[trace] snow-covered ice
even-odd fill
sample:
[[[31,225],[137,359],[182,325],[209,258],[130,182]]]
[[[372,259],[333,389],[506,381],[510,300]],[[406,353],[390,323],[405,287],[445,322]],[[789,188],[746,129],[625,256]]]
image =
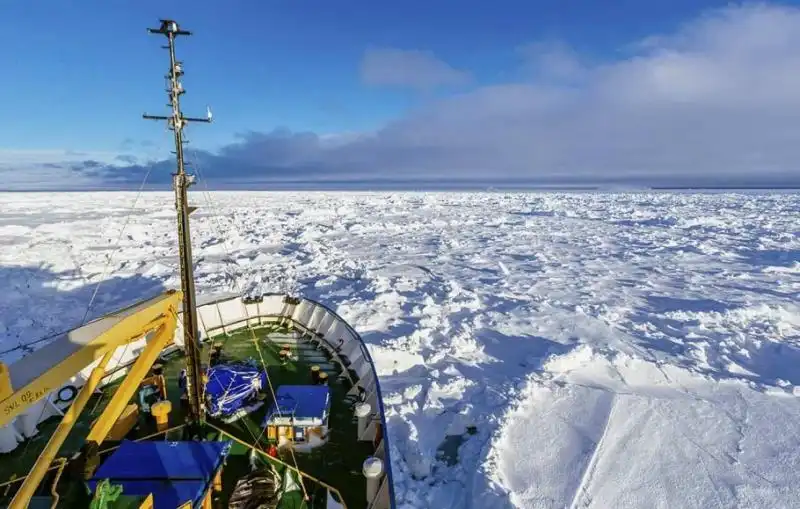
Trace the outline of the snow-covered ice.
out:
[[[362,334],[375,360],[384,394],[399,507],[505,508],[800,508],[800,200],[800,195],[788,193],[693,194],[689,193],[210,193],[196,193],[193,229],[199,293],[298,291],[332,306]],[[79,324],[100,279],[90,318],[178,283],[172,194],[145,192],[129,215],[135,193],[46,194],[0,194],[0,288],[0,351]],[[3,354],[8,362],[25,353],[19,349]]]

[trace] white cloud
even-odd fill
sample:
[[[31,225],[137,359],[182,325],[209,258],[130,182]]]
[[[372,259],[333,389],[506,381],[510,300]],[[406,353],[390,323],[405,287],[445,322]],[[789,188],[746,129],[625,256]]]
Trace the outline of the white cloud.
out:
[[[0,148],[0,165],[30,165],[52,163],[55,161],[64,163],[77,162],[89,159],[106,162],[112,162],[117,153],[108,152],[86,152],[58,149],[20,149]]]
[[[645,53],[629,60],[608,65],[597,70],[596,87],[611,98],[634,103],[682,103],[734,109],[764,109],[793,107],[800,102],[798,87],[800,83],[800,55],[796,52],[800,38],[800,10],[795,8],[759,5],[713,11],[688,24],[676,34],[649,38],[640,45]]]
[[[796,166],[800,158],[800,23],[800,8],[757,5],[722,9],[705,14],[674,33],[649,38],[632,57],[591,67],[581,64],[575,53],[561,45],[536,45],[526,48],[541,72],[538,80],[482,88],[442,102],[422,112],[386,127],[372,144],[361,144],[360,151],[375,150],[375,165],[387,146],[400,153],[424,149],[417,158],[387,159],[391,172],[407,175],[440,175],[595,181],[626,179],[667,183],[702,180],[723,185],[750,174],[755,179],[788,177],[800,182]]]
[[[466,84],[470,79],[470,73],[458,70],[437,58],[433,53],[428,51],[394,49],[388,48],[370,48],[365,51],[361,64],[361,78],[366,85],[408,87],[425,91],[441,86]]]
[[[336,136],[288,132],[252,133],[216,154],[200,154],[207,177],[256,181],[280,180],[399,179],[489,180],[516,179],[545,183],[588,183],[621,182],[667,185],[800,184],[800,12],[800,8],[758,4],[710,11],[670,34],[654,34],[643,41],[632,41],[624,58],[590,65],[563,43],[536,43],[520,50],[532,75],[525,81],[481,87],[425,106],[377,131]],[[464,82],[467,76],[427,53],[371,49],[362,68],[366,83],[423,88]],[[111,171],[115,182],[141,176],[141,165]]]
[[[94,171],[108,166],[121,163],[116,158],[119,154],[106,152],[82,152],[55,149],[49,150],[44,149],[40,150],[6,149],[0,148],[0,190],[36,189],[53,190],[92,187],[102,183],[102,176]]]
[[[562,41],[544,41],[524,45],[517,50],[525,61],[524,66],[534,79],[543,80],[565,80],[569,81],[579,79],[584,77],[587,69],[576,52]]]

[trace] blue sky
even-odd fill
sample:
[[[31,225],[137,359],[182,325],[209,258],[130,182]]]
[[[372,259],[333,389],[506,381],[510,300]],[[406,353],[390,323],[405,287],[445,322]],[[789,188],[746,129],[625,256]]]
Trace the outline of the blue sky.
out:
[[[167,62],[161,38],[144,32],[161,17],[172,17],[196,35],[179,41],[178,54],[186,62],[184,112],[202,115],[208,103],[215,112],[215,124],[188,129],[197,164],[206,167],[209,179],[262,183],[281,180],[441,179],[683,183],[701,175],[722,185],[758,174],[785,181],[798,150],[796,115],[788,114],[799,98],[790,68],[798,63],[791,48],[800,42],[800,10],[789,3],[734,4],[696,0],[615,1],[571,0],[395,2],[199,1],[84,1],[80,2],[6,1],[0,25],[0,62],[6,79],[0,80],[0,170],[8,188],[48,187],[64,180],[74,186],[128,186],[155,164],[153,182],[169,181],[169,136],[160,125],[141,120],[141,112],[164,113],[166,97],[162,85]],[[751,92],[765,83],[752,77],[755,70],[768,82],[764,95]]]

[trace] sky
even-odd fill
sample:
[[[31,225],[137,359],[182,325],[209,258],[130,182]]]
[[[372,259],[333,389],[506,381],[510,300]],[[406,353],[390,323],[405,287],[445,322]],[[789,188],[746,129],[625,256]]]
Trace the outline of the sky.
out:
[[[187,127],[189,165],[211,188],[364,187],[388,185],[447,186],[479,185],[800,186],[800,2],[740,3],[693,0],[538,0],[369,2],[365,1],[156,1],[88,0],[68,2],[6,0],[0,20],[0,119],[0,190],[117,189],[168,186],[174,169],[172,137],[164,124],[141,119],[142,113],[167,114],[163,77],[169,65],[163,37],[145,33],[162,18],[174,19],[195,35],[178,39],[177,57],[184,61],[182,108],[187,116],[203,116],[210,105],[215,122]]]

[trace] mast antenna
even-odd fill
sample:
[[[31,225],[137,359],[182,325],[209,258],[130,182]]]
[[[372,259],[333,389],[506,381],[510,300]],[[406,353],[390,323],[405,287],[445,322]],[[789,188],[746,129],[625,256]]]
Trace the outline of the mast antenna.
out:
[[[180,108],[180,96],[185,93],[179,78],[184,74],[182,62],[175,59],[175,38],[180,35],[191,35],[190,31],[182,30],[175,20],[162,19],[160,27],[156,29],[148,28],[148,33],[164,35],[169,43],[162,48],[169,50],[170,64],[169,72],[166,76],[168,83],[167,92],[172,112],[170,116],[159,116],[144,114],[142,118],[154,120],[166,120],[174,135],[177,170],[173,175],[173,185],[175,194],[178,224],[178,231],[181,283],[183,294],[183,314],[182,319],[185,354],[187,363],[186,370],[187,393],[189,405],[188,424],[197,425],[204,421],[203,377],[200,361],[200,349],[198,329],[189,219],[189,214],[196,209],[188,205],[187,188],[195,182],[195,177],[186,173],[184,165],[184,141],[182,130],[188,122],[201,122],[210,123],[212,119],[208,108],[206,118],[193,118],[184,116]]]

